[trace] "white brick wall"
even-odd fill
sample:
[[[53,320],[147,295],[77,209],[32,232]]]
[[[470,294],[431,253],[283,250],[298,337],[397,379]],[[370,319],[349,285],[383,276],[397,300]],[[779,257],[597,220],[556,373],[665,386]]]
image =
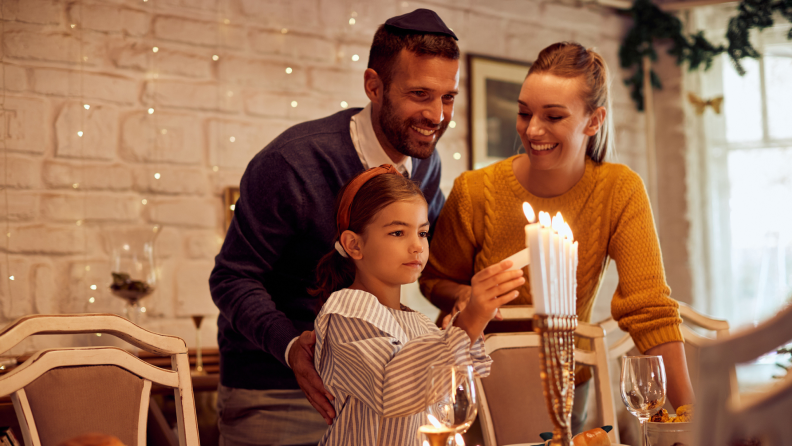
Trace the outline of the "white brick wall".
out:
[[[143,323],[152,329],[183,336],[191,346],[195,339],[188,316],[195,313],[211,314],[202,331],[205,345],[214,343],[216,310],[210,301],[207,279],[223,235],[222,187],[237,184],[249,159],[281,131],[298,122],[325,116],[341,109],[341,100],[358,107],[367,103],[361,82],[375,28],[389,17],[423,7],[435,9],[459,36],[462,51],[530,61],[546,45],[559,40],[577,40],[602,51],[614,73],[614,111],[621,158],[643,174],[643,123],[635,113],[622,82],[616,54],[628,21],[608,10],[527,0],[440,0],[426,1],[378,0],[354,3],[340,0],[8,0],[3,3],[5,110],[0,126],[8,150],[0,159],[8,173],[8,214],[0,191],[0,223],[8,224],[11,237],[0,243],[0,277],[15,276],[15,281],[0,280],[0,324],[26,313],[122,311],[122,302],[107,292],[110,268],[103,235],[117,225],[131,226],[157,223],[163,225],[156,247],[162,282],[145,303],[149,309]],[[450,129],[438,147],[444,164],[443,185],[446,192],[468,163],[464,59],[454,129]],[[96,337],[77,336],[73,342],[96,343]]]

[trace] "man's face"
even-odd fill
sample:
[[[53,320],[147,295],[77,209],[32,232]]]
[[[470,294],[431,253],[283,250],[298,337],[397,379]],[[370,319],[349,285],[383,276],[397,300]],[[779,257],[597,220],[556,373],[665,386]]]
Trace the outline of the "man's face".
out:
[[[453,116],[454,99],[458,92],[459,72],[459,61],[440,57],[420,56],[403,49],[394,68],[389,87],[384,95],[379,116],[379,126],[393,149],[404,155],[422,159],[428,158],[433,152],[437,142],[445,131]]]

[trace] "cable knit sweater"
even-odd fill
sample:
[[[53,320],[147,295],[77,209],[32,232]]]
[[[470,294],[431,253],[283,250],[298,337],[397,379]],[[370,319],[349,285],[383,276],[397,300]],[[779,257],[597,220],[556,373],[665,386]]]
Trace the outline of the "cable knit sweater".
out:
[[[456,179],[451,193],[438,219],[432,243],[429,261],[420,280],[421,292],[431,300],[434,285],[443,278],[467,285],[475,273],[506,258],[525,247],[525,219],[522,209],[522,202],[528,201],[535,211],[545,211],[553,215],[560,211],[570,226],[579,245],[579,264],[577,272],[577,312],[579,320],[589,322],[594,302],[610,259],[615,260],[619,276],[619,284],[611,302],[611,312],[621,329],[629,332],[641,352],[670,341],[682,341],[677,302],[670,297],[670,289],[666,282],[661,253],[648,198],[643,182],[637,174],[624,165],[593,162],[587,158],[584,176],[575,186],[563,195],[551,198],[541,198],[533,195],[523,188],[514,175],[512,164],[518,155],[483,169],[466,172]],[[530,279],[526,273],[526,282],[519,290],[520,295],[511,304],[531,305]]]

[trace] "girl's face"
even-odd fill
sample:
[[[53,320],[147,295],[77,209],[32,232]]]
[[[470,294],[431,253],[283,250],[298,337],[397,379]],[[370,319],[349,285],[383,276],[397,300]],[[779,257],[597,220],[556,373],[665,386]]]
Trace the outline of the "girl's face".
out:
[[[363,235],[359,240],[362,258],[355,263],[358,270],[385,284],[396,285],[411,283],[417,280],[427,261],[429,253],[428,238],[429,225],[426,202],[418,197],[407,201],[397,201],[387,206],[378,213],[367,226]]]
[[[528,76],[522,86],[518,101],[519,111],[516,128],[529,157],[531,168],[542,170],[577,168],[585,159],[585,147],[589,136],[594,136],[599,128],[597,121],[597,113],[588,114],[583,100],[583,82],[581,78],[564,78],[545,73],[536,73]]]

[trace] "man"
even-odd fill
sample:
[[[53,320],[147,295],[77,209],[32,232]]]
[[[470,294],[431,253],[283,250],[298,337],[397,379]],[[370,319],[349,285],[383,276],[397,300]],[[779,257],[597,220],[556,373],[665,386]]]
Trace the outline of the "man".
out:
[[[218,339],[221,355],[221,383],[218,396],[219,425],[222,445],[263,444],[281,445],[316,444],[336,415],[312,361],[313,325],[317,300],[306,291],[315,284],[315,267],[321,257],[333,249],[336,222],[334,208],[336,194],[347,181],[366,168],[388,163],[419,184],[429,204],[429,219],[433,225],[445,200],[439,188],[440,160],[434,149],[452,117],[454,98],[458,91],[459,52],[454,34],[433,11],[422,9],[388,20],[375,34],[363,85],[371,102],[363,109],[346,110],[320,120],[299,124],[285,131],[254,157],[242,178],[234,217],[210,278],[212,298],[220,310],[218,321]]]

